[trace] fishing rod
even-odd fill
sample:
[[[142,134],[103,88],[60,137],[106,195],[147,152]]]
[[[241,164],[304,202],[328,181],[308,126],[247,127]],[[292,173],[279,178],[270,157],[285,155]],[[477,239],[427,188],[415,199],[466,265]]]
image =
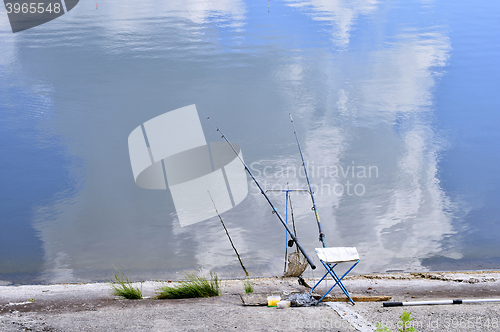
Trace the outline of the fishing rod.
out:
[[[465,300],[459,299],[452,300],[446,300],[428,301],[424,301],[402,302],[384,302],[383,305],[385,307],[406,306],[427,305],[431,305],[454,304],[464,304],[469,303],[492,302],[500,302],[500,299],[463,299]]]
[[[237,251],[236,247],[234,245],[232,240],[224,223],[217,209],[214,201],[209,191],[208,192],[214,206],[214,208],[218,216],[227,235],[231,245],[235,252],[237,256],[241,266],[245,273],[248,278],[249,274],[244,266],[239,254]]]
[[[207,118],[221,135],[221,137],[226,141],[237,156],[237,157],[243,165],[245,169],[256,184],[260,191],[267,201],[273,210],[273,212],[278,218],[299,249],[305,257],[312,269],[315,269],[316,267],[312,260],[307,254],[304,249],[300,244],[297,238],[289,228],[276,208],[257,180],[252,173],[249,168],[240,156],[233,146],[222,132],[215,124],[207,115],[207,114],[200,109],[204,113]]]
[[[319,233],[319,239],[322,243],[323,247],[326,248],[325,239],[324,240],[325,237],[322,229],[321,224],[314,197],[306,166],[304,158],[296,130],[291,113],[289,113],[294,132],[298,146],[301,158],[302,159],[302,163],[306,177],[313,206],[312,205],[312,209],[315,213],[315,215],[318,227]]]

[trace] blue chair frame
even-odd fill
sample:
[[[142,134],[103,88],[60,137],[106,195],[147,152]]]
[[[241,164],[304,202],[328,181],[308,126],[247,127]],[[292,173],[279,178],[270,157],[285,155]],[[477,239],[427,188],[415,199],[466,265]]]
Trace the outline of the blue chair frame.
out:
[[[317,248],[316,251],[321,262],[325,268],[326,272],[322,278],[317,282],[311,290],[311,294],[317,287],[329,274],[336,283],[318,300],[318,304],[332,291],[334,287],[338,285],[343,292],[351,303],[353,305],[355,304],[350,295],[347,289],[342,282],[342,279],[358,264],[360,260],[356,248],[351,247],[349,248]],[[330,250],[338,250],[347,249],[352,251],[346,255],[342,255],[345,257],[337,257],[336,261],[332,262],[327,261],[324,254],[317,251],[322,250]],[[334,270],[334,268],[340,263],[347,262],[356,261],[340,278]]]

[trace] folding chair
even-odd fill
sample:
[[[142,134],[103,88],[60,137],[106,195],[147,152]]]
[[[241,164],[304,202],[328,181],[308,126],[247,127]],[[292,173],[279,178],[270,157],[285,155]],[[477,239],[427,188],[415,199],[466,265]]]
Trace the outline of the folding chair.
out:
[[[311,294],[318,285],[330,274],[336,282],[318,301],[318,303],[322,301],[326,295],[330,293],[337,284],[348,298],[350,302],[354,305],[354,302],[351,297],[345,286],[343,285],[342,280],[359,262],[359,256],[355,247],[333,247],[329,248],[315,248],[318,257],[327,271],[323,277],[314,286],[311,290]],[[355,262],[346,273],[339,278],[333,269],[340,263],[344,263],[345,262]]]

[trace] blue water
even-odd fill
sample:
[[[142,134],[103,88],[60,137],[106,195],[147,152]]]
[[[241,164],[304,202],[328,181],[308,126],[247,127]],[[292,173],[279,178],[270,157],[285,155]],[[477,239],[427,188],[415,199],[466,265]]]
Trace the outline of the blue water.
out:
[[[305,185],[300,169],[300,159],[287,113],[292,112],[309,168],[328,245],[357,247],[362,259],[356,272],[486,269],[499,269],[500,198],[500,153],[499,108],[500,4],[495,2],[435,1],[271,1],[272,4],[243,1],[175,1],[160,5],[156,2],[108,1],[96,10],[94,4],[79,3],[70,13],[48,23],[13,35],[3,9],[0,19],[0,284],[69,282],[108,280],[116,267],[128,270],[135,279],[164,279],[181,277],[185,271],[212,270],[224,277],[244,276],[217,217],[189,227],[180,227],[169,191],[143,190],[134,184],[126,139],[134,128],[155,116],[193,103],[211,116],[230,139],[240,145],[246,161],[266,189]],[[221,215],[251,275],[277,275],[283,271],[284,231],[249,179],[250,194],[239,206]],[[318,243],[315,222],[307,195],[292,194],[298,236],[311,257]],[[210,125],[201,119],[208,141],[221,140]],[[284,195],[273,193],[271,198],[284,213]],[[362,177],[357,171],[371,168],[373,172]],[[278,173],[288,166],[289,173]]]

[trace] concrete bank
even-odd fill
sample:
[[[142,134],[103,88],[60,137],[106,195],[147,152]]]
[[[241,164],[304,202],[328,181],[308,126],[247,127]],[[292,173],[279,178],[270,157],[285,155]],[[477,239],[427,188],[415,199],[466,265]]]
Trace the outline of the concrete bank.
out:
[[[162,283],[148,281],[141,284],[145,300],[123,300],[111,295],[110,286],[104,283],[84,284],[11,286],[0,286],[0,331],[239,331],[373,331],[377,322],[396,332],[398,318],[405,309],[412,313],[414,327],[419,331],[500,331],[500,303],[490,303],[384,308],[381,302],[357,302],[355,306],[341,302],[331,302],[319,307],[288,308],[283,310],[257,306],[243,306],[239,293],[243,293],[243,282],[239,280],[223,280],[224,295],[216,298],[171,300],[153,300],[156,290]],[[356,276],[346,278],[345,283],[353,295],[367,297],[379,295],[392,296],[391,301],[413,301],[447,299],[500,298],[500,272],[490,271],[486,272],[443,273],[405,273]],[[296,278],[254,278],[254,292],[260,293],[308,291],[305,287],[299,285]],[[333,296],[341,297],[341,293],[337,290]],[[306,280],[311,286],[314,280]],[[320,292],[327,288],[320,286]]]

